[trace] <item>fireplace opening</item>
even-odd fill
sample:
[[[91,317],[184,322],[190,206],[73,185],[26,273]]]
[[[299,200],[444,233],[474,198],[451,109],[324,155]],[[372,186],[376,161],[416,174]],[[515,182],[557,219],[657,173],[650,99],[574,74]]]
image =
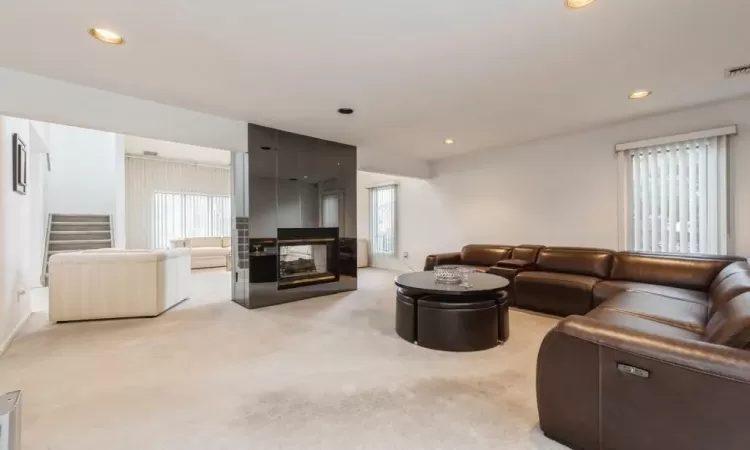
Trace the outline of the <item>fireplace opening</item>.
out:
[[[339,281],[339,257],[338,228],[315,228],[313,229],[279,229],[278,250],[279,262],[278,289],[286,289],[315,284]],[[306,230],[310,230],[305,238]]]

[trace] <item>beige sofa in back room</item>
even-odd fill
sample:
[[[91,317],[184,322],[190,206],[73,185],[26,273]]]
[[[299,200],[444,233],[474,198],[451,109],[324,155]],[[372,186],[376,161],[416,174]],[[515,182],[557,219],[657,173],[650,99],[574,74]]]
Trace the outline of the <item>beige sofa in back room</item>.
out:
[[[227,256],[230,252],[231,248],[231,237],[193,237],[191,238],[177,239],[170,241],[171,248],[186,248],[190,250],[191,258],[191,269],[226,267],[227,263]]]

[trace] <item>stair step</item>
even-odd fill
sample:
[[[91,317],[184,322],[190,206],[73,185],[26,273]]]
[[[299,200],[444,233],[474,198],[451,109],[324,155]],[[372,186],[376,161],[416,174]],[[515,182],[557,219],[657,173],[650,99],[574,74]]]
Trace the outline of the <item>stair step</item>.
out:
[[[52,214],[52,222],[90,222],[103,223],[101,222],[109,223],[110,219],[110,215],[76,214]]]
[[[78,240],[68,239],[62,240],[51,240],[48,242],[52,245],[53,244],[78,244],[99,243],[109,243],[112,241],[109,239],[82,239]]]
[[[53,222],[51,225],[51,232],[66,231],[110,231],[110,223],[84,222]]]
[[[113,246],[110,240],[97,240],[93,241],[65,241],[49,242],[49,250],[54,251],[63,250],[67,251],[86,250],[90,249],[109,248]]]
[[[97,240],[111,240],[111,233],[107,230],[99,230],[90,231],[92,230],[61,231],[51,231],[50,236],[50,242],[64,241]]]

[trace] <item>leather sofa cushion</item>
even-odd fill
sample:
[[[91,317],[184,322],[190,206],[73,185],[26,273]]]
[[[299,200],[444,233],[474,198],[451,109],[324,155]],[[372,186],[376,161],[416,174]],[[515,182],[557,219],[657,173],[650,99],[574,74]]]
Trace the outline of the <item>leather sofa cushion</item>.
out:
[[[504,259],[508,259],[512,250],[512,246],[488,245],[468,245],[463,247],[461,254],[461,264],[481,266],[492,266],[497,262]]]
[[[537,267],[539,271],[556,272],[560,272],[568,274],[574,274],[592,277],[605,278],[609,275],[613,253],[609,250],[602,249],[582,248],[546,247],[540,251],[537,260]]]
[[[585,314],[592,309],[592,291],[597,282],[602,281],[598,278],[579,275],[549,272],[527,271],[516,275],[513,285],[517,306],[552,314],[563,316],[574,314]]]
[[[501,267],[513,269],[531,268],[535,265],[533,261],[524,260],[518,259],[506,259],[508,260],[503,260],[496,263],[494,267]]]
[[[535,262],[538,256],[539,251],[544,248],[544,246],[538,245],[529,245],[525,244],[513,248],[510,258],[516,260],[523,260],[533,262]]]
[[[712,291],[718,284],[722,282],[728,277],[734,274],[742,272],[750,272],[750,265],[746,260],[741,262],[735,262],[730,264],[723,269],[716,277],[713,281],[709,290]]]
[[[703,337],[702,333],[688,330],[684,328],[657,321],[622,311],[606,308],[599,307],[587,314],[586,317],[599,321],[614,328],[623,328],[653,336],[657,336],[670,339],[681,339],[701,341]]]
[[[750,349],[750,293],[743,293],[724,304],[714,313],[705,330],[705,339],[711,343],[743,349]]]
[[[746,292],[750,292],[750,272],[744,271],[734,271],[727,276],[723,277],[719,283],[713,282],[710,292],[712,303],[711,313],[713,313],[734,298]],[[746,265],[746,263],[737,263],[742,264]]]
[[[670,255],[624,252],[615,253],[611,274],[608,278],[612,280],[629,281],[651,284],[655,284],[707,292],[712,282],[716,277],[731,261],[719,257],[712,259],[705,257],[691,257],[684,255]]]
[[[641,291],[698,303],[706,306],[709,302],[708,295],[704,292],[643,283],[624,281],[602,281],[594,287],[593,294],[594,306],[598,306],[610,298],[624,291]]]
[[[707,321],[708,308],[707,304],[662,296],[646,292],[634,291],[628,291],[619,294],[600,305],[597,309],[608,309],[691,331],[697,333],[702,333]]]

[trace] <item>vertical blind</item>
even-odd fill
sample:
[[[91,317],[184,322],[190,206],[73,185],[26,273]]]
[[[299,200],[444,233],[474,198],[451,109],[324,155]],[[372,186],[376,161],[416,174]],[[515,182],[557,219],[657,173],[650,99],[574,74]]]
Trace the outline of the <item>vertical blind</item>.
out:
[[[169,240],[188,237],[225,237],[231,235],[231,209],[229,196],[204,195],[196,194],[155,192],[152,205],[151,248],[165,248],[169,246]]]
[[[340,193],[328,193],[323,195],[322,200],[322,227],[339,227],[339,203]]]
[[[630,149],[621,153],[628,159],[629,201],[629,249],[637,251],[693,253],[727,253],[727,189],[726,136],[710,137]]]
[[[370,206],[371,210],[370,219],[370,230],[371,250],[372,254],[380,255],[393,256],[396,254],[396,185],[389,185],[370,188]]]

